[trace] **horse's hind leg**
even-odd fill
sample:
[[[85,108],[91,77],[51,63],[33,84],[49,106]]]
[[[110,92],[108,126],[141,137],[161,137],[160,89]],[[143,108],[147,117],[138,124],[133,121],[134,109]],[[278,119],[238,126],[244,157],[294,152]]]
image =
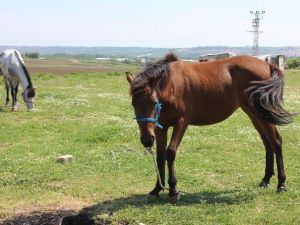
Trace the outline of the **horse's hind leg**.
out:
[[[265,124],[267,123],[263,124],[263,129],[266,133],[267,136],[269,140],[270,145],[272,149],[276,156],[277,171],[278,173],[277,175],[278,179],[277,192],[287,191],[286,190],[285,183],[286,177],[284,167],[282,151],[282,139],[277,130],[276,126],[271,124]]]
[[[269,141],[268,138],[265,133],[260,122],[255,116],[250,114],[251,113],[247,113],[251,120],[254,126],[258,132],[262,140],[265,147],[266,155],[265,175],[259,185],[261,187],[268,187],[270,182],[271,177],[274,175],[274,153],[272,149]]]
[[[265,122],[257,116],[252,113],[243,110],[247,113],[255,127],[259,133],[262,139],[266,149],[266,162],[265,175],[260,185],[262,187],[268,186],[270,179],[274,174],[274,152],[276,156],[276,160],[278,175],[278,181],[277,192],[281,192],[286,190],[285,183],[286,177],[284,167],[282,151],[282,140],[279,134],[275,125]]]
[[[274,154],[269,141],[267,140],[269,139],[262,139],[266,150],[266,159],[265,174],[262,180],[259,185],[259,187],[265,188],[263,187],[268,187],[270,182],[271,177],[275,174],[274,171]]]

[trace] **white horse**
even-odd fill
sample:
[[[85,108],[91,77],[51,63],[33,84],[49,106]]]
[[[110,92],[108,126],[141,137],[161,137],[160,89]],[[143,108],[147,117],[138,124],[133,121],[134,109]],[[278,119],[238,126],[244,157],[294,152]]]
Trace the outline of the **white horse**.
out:
[[[29,73],[25,66],[25,64],[22,58],[20,53],[16,50],[11,49],[7,49],[0,53],[0,66],[3,76],[4,74],[5,80],[6,85],[8,84],[11,89],[12,99],[13,99],[12,106],[12,111],[16,111],[17,107],[16,102],[17,104],[17,98],[18,86],[20,82],[24,92],[22,93],[23,99],[27,107],[28,111],[34,111],[34,104],[35,90],[33,87]]]

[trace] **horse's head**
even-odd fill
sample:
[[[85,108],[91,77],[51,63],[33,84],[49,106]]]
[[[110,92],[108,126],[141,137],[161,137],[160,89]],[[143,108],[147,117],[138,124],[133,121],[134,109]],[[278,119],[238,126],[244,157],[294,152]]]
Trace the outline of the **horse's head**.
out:
[[[134,109],[135,113],[135,118],[138,123],[140,131],[140,139],[144,147],[152,147],[154,142],[155,136],[154,130],[156,126],[162,129],[162,127],[158,122],[158,118],[160,113],[161,107],[157,94],[157,91],[150,86],[151,85],[146,85],[143,89],[143,91],[139,91],[135,93],[132,93],[132,105]],[[128,82],[132,87],[134,78],[129,72],[126,73]]]
[[[26,105],[29,112],[33,112],[34,110],[34,102],[35,92],[35,88],[34,88],[30,86],[25,89],[25,90],[22,94],[23,99]]]
[[[152,64],[147,65],[145,69],[141,72],[140,72],[134,79],[130,72],[126,72],[127,79],[130,85],[130,90],[132,98],[132,105],[133,105],[136,117],[135,118],[138,123],[140,130],[140,137],[142,144],[146,147],[152,147],[154,142],[155,136],[155,126],[159,129],[163,129],[162,125],[158,121],[162,107],[158,97],[162,98],[162,92],[166,88],[169,78],[169,74],[170,68],[169,63],[173,62],[178,60],[177,56],[172,52],[165,55],[165,57],[158,61]]]

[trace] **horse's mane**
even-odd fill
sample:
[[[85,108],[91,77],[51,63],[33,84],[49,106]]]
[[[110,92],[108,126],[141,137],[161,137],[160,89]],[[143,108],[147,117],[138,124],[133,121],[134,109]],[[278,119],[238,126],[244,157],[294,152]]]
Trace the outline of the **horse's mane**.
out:
[[[175,53],[171,52],[167,54],[163,58],[159,60],[154,63],[147,65],[134,79],[131,84],[130,90],[130,94],[133,95],[144,91],[146,86],[149,85],[153,88],[156,88],[152,86],[154,86],[159,79],[159,88],[161,88],[166,84],[169,73],[169,63],[176,61],[178,61],[178,58]]]
[[[26,67],[25,66],[24,62],[19,52],[15,51],[14,52],[14,53],[22,68],[24,72],[26,78],[29,84],[29,88],[32,88],[32,84],[30,76],[28,71]]]

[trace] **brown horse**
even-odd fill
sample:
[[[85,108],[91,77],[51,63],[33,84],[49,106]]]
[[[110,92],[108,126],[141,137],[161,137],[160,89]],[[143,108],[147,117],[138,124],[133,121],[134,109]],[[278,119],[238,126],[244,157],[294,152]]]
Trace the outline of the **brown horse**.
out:
[[[264,144],[266,152],[266,161],[265,174],[259,185],[261,187],[267,187],[271,178],[274,174],[274,153],[276,157],[278,176],[277,192],[286,191],[285,182],[286,178],[283,161],[282,150],[282,140],[275,125],[284,125],[292,122],[292,115],[282,108],[283,88],[284,84],[282,72],[275,66],[250,56],[239,56],[226,59],[208,62],[184,62],[177,59],[176,55],[169,53],[163,59],[147,67],[134,78],[130,73],[126,73],[130,86],[130,91],[132,98],[132,103],[140,131],[140,140],[145,147],[152,147],[156,137],[157,155],[157,162],[163,187],[165,183],[165,161],[167,160],[169,175],[169,196],[176,200],[179,193],[176,189],[176,182],[174,163],[176,152],[188,125],[206,125],[218,123],[226,119],[239,107],[248,115],[259,134]],[[155,187],[149,194],[158,197],[162,188],[158,180]],[[174,127],[170,142],[167,148],[167,132],[170,127]]]

